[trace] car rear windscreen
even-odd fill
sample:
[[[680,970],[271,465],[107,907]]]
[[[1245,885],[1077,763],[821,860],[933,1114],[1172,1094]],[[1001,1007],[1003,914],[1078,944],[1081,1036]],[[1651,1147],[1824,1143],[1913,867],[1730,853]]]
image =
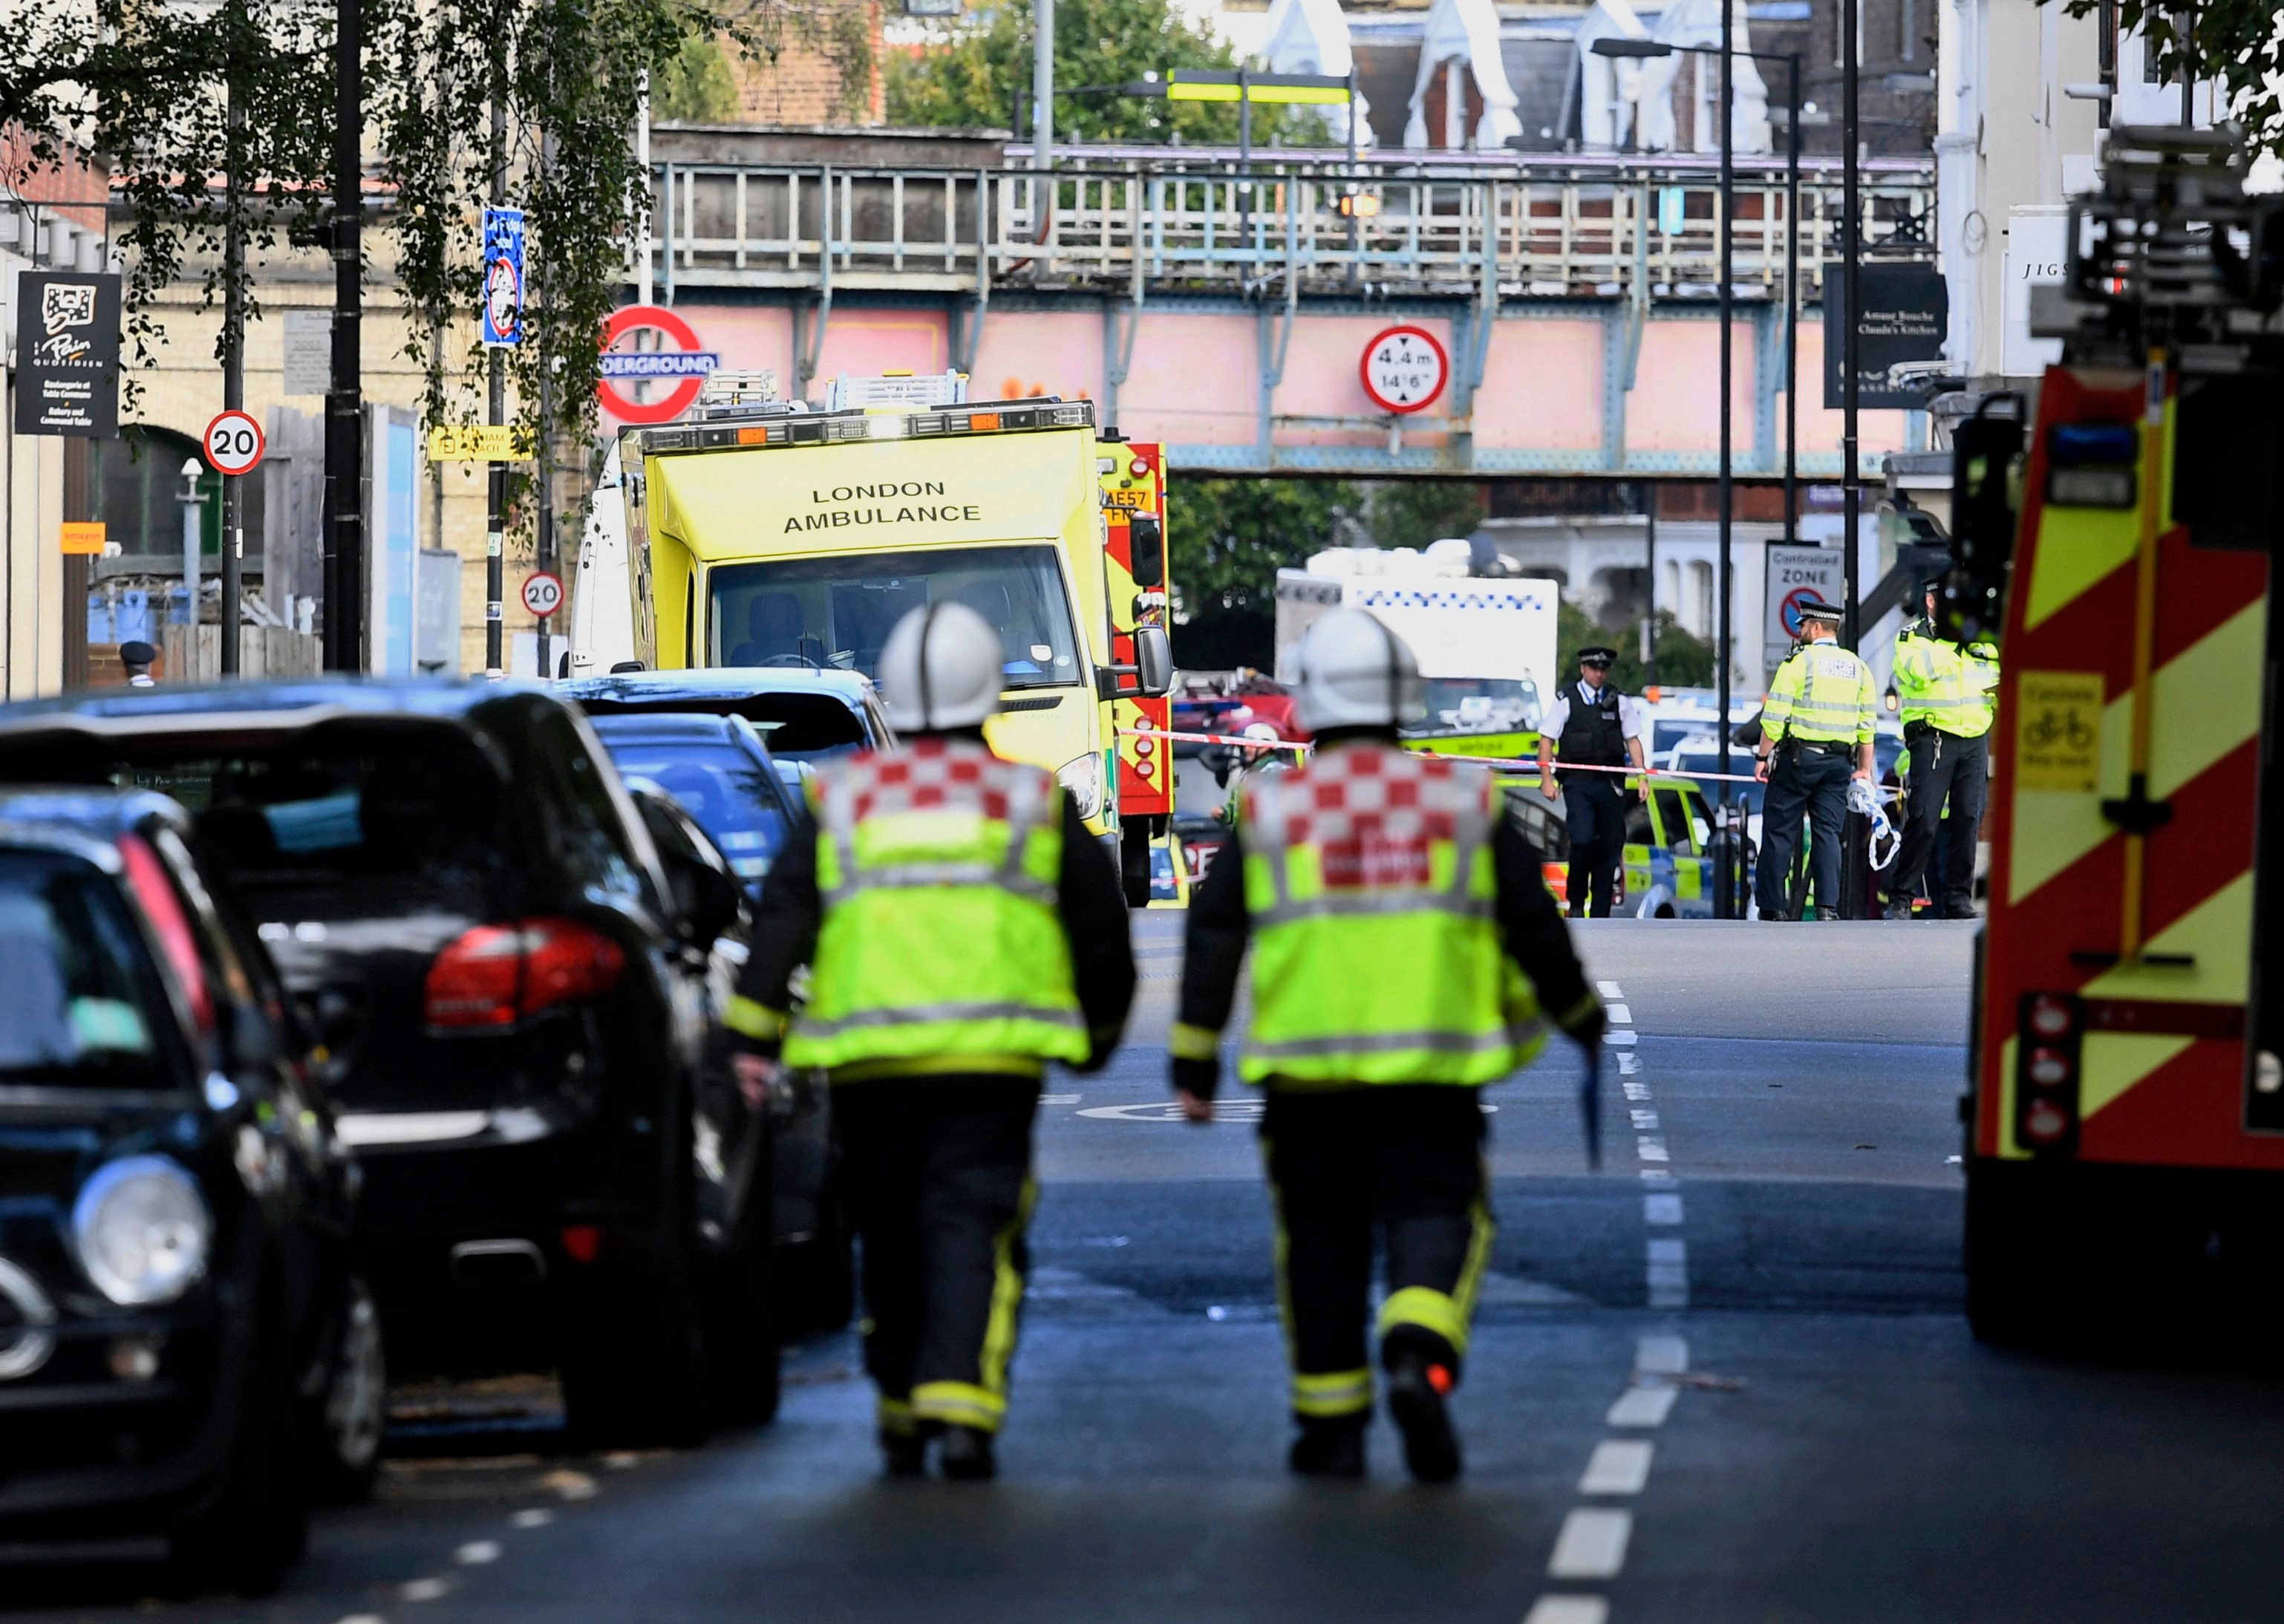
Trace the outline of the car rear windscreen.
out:
[[[56,853],[0,849],[0,1085],[149,1090],[174,1084],[158,1024],[172,1018],[137,928],[111,879],[82,860]]]
[[[786,837],[786,820],[772,771],[747,752],[714,740],[658,738],[604,733],[604,743],[622,777],[647,778],[660,785],[688,811],[743,879],[754,882],[764,878]]]
[[[773,756],[806,757],[864,748],[870,743],[861,716],[836,697],[807,692],[764,692],[716,696],[693,692],[647,695],[631,683],[616,697],[583,694],[577,701],[591,715],[680,714],[742,716],[753,723]]]

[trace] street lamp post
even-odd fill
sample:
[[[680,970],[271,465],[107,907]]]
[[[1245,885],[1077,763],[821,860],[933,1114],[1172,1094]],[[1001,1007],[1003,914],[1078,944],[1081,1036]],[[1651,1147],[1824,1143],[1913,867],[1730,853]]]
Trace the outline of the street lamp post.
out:
[[[1719,508],[1717,697],[1719,770],[1726,777],[1733,765],[1729,722],[1732,691],[1733,567],[1733,234],[1734,182],[1733,63],[1737,56],[1787,64],[1788,90],[1787,171],[1787,304],[1786,534],[1789,541],[1795,527],[1796,382],[1793,376],[1796,351],[1799,140],[1799,52],[1738,51],[1734,43],[1734,7],[1725,4],[1719,47],[1678,45],[1659,41],[1607,37],[1593,41],[1590,50],[1607,58],[1656,59],[1678,52],[1720,57],[1720,159],[1718,319],[1720,324],[1718,496]],[[1722,811],[1721,854],[1716,864],[1714,904],[1716,917],[1740,917],[1743,899],[1737,895],[1738,868],[1733,848],[1736,830],[1741,826],[1741,799],[1733,798],[1725,783],[1719,802]]]

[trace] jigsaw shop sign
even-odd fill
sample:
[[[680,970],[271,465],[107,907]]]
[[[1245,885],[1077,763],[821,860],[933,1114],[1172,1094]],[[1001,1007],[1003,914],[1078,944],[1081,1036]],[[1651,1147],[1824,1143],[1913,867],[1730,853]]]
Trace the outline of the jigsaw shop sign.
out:
[[[18,368],[14,430],[19,434],[100,438],[118,437],[121,279],[117,274],[26,273],[19,277],[15,342]]]

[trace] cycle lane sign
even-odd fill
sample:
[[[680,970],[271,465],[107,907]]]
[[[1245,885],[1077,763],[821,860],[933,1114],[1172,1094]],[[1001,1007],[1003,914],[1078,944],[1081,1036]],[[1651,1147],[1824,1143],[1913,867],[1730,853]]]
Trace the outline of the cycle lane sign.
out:
[[[2016,780],[2021,789],[2093,793],[2100,790],[2105,679],[2100,672],[2022,672],[2016,682]]]

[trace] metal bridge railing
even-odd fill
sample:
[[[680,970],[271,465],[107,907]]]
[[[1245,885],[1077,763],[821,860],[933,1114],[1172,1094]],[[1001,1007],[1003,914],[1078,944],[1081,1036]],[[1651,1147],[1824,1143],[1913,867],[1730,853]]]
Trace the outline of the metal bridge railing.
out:
[[[1609,161],[1439,174],[1420,164],[1217,164],[1188,162],[1081,166],[1048,178],[1025,169],[888,169],[823,166],[662,165],[659,171],[653,269],[666,286],[971,288],[1010,286],[1145,293],[1478,293],[1494,278],[1498,297],[1683,297],[1712,293],[1717,276],[1719,187],[1702,162]],[[1787,230],[1784,174],[1762,163],[1740,175],[1736,186],[1735,277],[1741,288],[1781,296]],[[1863,176],[1868,245],[1873,253],[1931,259],[1935,177],[1928,167],[1884,165]],[[1801,178],[1803,302],[1818,299],[1826,266],[1837,264],[1841,175],[1824,164]]]

